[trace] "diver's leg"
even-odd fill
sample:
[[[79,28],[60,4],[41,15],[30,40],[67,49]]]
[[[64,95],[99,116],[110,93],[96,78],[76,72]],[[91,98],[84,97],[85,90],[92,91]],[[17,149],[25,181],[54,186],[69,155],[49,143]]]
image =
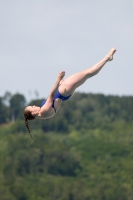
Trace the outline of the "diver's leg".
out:
[[[92,67],[88,69],[86,69],[67,78],[63,81],[59,88],[59,91],[62,95],[67,96],[73,93],[77,87],[81,85],[89,78],[97,74],[107,62],[112,60],[113,58],[113,54],[115,53],[116,49],[114,48],[113,47],[110,51],[102,60]]]

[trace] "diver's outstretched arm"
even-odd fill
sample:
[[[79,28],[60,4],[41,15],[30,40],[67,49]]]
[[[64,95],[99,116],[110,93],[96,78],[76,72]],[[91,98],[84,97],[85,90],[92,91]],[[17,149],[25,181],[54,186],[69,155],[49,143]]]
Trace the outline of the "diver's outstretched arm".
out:
[[[63,70],[62,72],[58,74],[56,81],[52,89],[53,90],[51,90],[46,102],[47,106],[48,107],[46,108],[51,107],[52,103],[53,105],[53,100],[56,93],[56,91],[57,91],[61,81],[65,75],[65,73]],[[48,105],[49,103],[49,107]]]
[[[65,75],[65,73],[63,70],[62,72],[58,74],[57,79],[51,91],[50,90],[49,98],[52,98],[53,99],[55,95],[56,91],[57,91],[61,81]]]

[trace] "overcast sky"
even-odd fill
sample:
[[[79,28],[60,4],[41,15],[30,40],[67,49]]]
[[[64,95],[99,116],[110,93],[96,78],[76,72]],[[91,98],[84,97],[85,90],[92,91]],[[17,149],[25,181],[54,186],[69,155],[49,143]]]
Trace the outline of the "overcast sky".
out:
[[[103,58],[112,47],[116,47],[117,51],[112,62],[107,63],[100,73],[90,79],[76,91],[119,95],[133,95],[133,0],[118,0],[114,1],[108,0],[95,0],[93,1],[87,0],[17,0],[1,0],[0,3],[0,84],[0,96],[3,96],[7,90],[13,94],[17,92],[24,94],[27,99],[31,98],[31,99],[35,98],[35,91],[39,94],[39,98],[47,97],[48,94],[56,79],[57,73],[65,69],[66,73],[66,77],[77,72],[90,67]]]

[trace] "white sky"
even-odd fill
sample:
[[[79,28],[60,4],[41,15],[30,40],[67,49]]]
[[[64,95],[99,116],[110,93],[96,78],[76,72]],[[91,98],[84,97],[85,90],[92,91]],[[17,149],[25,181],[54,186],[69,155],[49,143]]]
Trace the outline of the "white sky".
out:
[[[98,75],[90,79],[76,91],[87,92],[120,95],[133,95],[133,10],[133,0],[118,0],[114,1],[108,0],[95,0],[93,1],[87,0],[25,0],[21,1],[15,0],[1,0],[0,3],[0,84],[0,96],[3,96],[7,90],[13,94],[17,92],[24,94],[27,99],[35,98],[35,91],[39,92],[39,98],[47,97],[48,94],[55,81],[58,72],[65,70],[66,72],[66,77],[84,69],[90,67],[104,57],[112,47],[116,47],[118,49],[113,62],[108,63]]]

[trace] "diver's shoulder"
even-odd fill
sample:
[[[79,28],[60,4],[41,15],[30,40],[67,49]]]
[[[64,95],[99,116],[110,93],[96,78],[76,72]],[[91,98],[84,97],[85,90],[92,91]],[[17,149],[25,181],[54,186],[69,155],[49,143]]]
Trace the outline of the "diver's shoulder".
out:
[[[43,110],[43,112],[40,110],[39,114],[38,112],[38,117],[42,119],[47,119],[53,117],[55,113],[53,110],[53,108],[48,110]]]

